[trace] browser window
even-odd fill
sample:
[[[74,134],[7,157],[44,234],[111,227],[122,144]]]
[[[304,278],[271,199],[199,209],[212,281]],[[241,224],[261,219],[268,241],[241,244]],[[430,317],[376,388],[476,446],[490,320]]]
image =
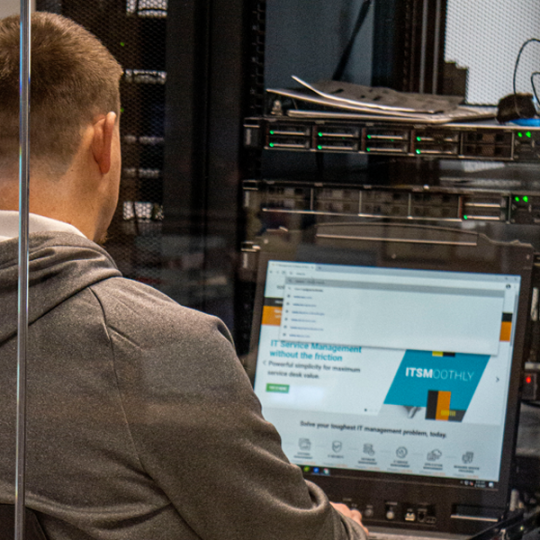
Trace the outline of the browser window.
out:
[[[368,471],[439,477],[467,485],[471,481],[495,488],[499,477],[520,276],[334,265],[280,261],[268,262],[254,387],[266,418],[274,424],[282,436],[284,450],[292,462],[328,475],[335,469],[352,472]]]

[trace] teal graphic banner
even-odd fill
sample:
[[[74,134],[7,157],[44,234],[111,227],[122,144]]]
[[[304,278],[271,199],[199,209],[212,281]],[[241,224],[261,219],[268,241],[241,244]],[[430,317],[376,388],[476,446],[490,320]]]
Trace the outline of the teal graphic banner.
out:
[[[434,353],[425,351],[407,350],[386,397],[384,404],[420,407],[428,407],[428,391],[438,391],[451,392],[451,409],[465,411],[470,403],[490,357],[489,355],[481,355],[454,353]]]

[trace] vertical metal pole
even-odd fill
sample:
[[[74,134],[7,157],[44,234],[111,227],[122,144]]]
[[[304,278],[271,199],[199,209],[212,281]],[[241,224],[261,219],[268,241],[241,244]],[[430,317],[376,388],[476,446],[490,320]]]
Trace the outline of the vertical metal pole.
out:
[[[432,94],[437,94],[438,86],[438,78],[440,46],[440,34],[442,24],[441,17],[441,0],[437,0],[436,3],[435,26],[434,47],[433,69],[432,82]]]
[[[17,356],[17,397],[16,452],[15,507],[15,523],[14,536],[15,540],[24,540],[25,510],[26,409],[26,363],[28,336],[28,275],[29,257],[28,250],[29,216],[29,171],[30,167],[29,144],[30,50],[30,0],[20,0],[20,50],[19,101],[19,213],[18,312]]]
[[[425,88],[426,55],[427,39],[428,13],[428,0],[423,0],[422,21],[421,48],[420,72],[419,77],[419,92],[424,94]]]

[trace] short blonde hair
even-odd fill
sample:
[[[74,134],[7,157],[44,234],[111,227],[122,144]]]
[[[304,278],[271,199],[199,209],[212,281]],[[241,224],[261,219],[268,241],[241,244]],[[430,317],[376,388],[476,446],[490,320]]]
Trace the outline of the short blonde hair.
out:
[[[105,47],[94,35],[67,18],[51,13],[37,12],[32,15],[31,30],[30,142],[32,165],[40,165],[60,174],[68,168],[81,142],[82,128],[89,124],[96,115],[119,111],[119,81],[122,74],[122,68]],[[19,117],[19,16],[13,16],[0,20],[0,169],[16,166],[18,155]]]

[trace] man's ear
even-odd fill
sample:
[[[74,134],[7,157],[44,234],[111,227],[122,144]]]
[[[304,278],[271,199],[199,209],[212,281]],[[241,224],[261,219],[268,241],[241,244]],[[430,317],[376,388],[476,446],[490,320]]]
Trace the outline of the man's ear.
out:
[[[94,131],[92,143],[92,149],[94,158],[99,167],[101,173],[105,174],[109,172],[111,164],[112,145],[116,119],[116,114],[113,112],[109,112],[105,117],[100,119],[94,123]]]

